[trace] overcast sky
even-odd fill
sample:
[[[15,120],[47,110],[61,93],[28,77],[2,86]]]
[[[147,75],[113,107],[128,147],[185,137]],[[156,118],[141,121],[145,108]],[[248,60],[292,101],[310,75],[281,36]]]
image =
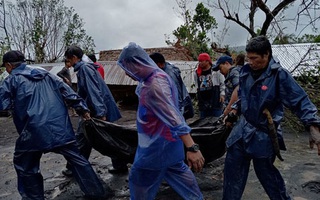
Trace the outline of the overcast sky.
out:
[[[175,0],[65,0],[65,5],[74,8],[76,13],[78,13],[85,23],[84,27],[88,35],[92,36],[95,42],[96,48],[96,53],[102,50],[121,49],[130,42],[135,42],[144,48],[159,47],[166,47],[165,38],[165,34],[168,35],[173,39],[172,32],[183,23],[183,19],[179,18],[179,14],[175,11],[178,7]],[[248,37],[248,33],[238,25],[234,23],[229,23],[230,28],[222,44],[232,46],[238,46],[245,45]],[[217,20],[219,29],[215,31],[220,35],[225,22],[220,10],[215,12],[210,14]],[[197,3],[201,2],[201,0],[193,0],[189,6],[193,12]]]
[[[84,27],[88,35],[92,36],[95,42],[97,52],[102,50],[121,49],[130,42],[135,42],[144,48],[157,47],[166,47],[165,38],[165,34],[170,35],[173,40],[172,32],[184,22],[182,20],[173,8],[177,8],[176,0],[65,0],[65,5],[69,7],[72,6],[84,21],[85,23]],[[246,42],[247,33],[240,29],[244,33],[241,38],[238,32],[234,34],[238,36],[236,41],[232,41],[233,45],[239,44],[243,46]],[[218,16],[214,16],[220,25],[224,20]],[[202,0],[195,0],[191,3],[195,5]],[[196,8],[193,5],[193,10]],[[231,36],[230,38],[235,38]]]

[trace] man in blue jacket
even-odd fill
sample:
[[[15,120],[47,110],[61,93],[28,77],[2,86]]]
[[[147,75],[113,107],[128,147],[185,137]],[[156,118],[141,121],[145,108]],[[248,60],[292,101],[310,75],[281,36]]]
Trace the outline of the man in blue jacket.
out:
[[[252,159],[255,172],[259,180],[270,199],[278,200],[287,200],[291,199],[287,193],[285,186],[285,182],[277,168],[273,164],[277,155],[280,159],[279,149],[285,150],[283,139],[281,134],[280,123],[283,117],[284,111],[284,106],[288,108],[295,113],[310,132],[310,147],[317,146],[319,156],[320,154],[320,135],[319,131],[320,119],[317,115],[317,108],[310,100],[305,92],[297,83],[287,70],[283,69],[278,60],[272,56],[271,44],[265,36],[259,36],[250,40],[246,47],[247,56],[249,64],[243,66],[240,73],[238,100],[233,106],[232,112],[238,114],[240,118],[234,127],[226,143],[227,147],[227,153],[225,161],[224,176],[224,183],[223,200],[237,200],[241,199],[247,180],[250,164]]]
[[[235,90],[237,87],[239,83],[239,72],[240,68],[237,66],[232,66],[233,62],[232,57],[231,57],[227,55],[219,57],[216,63],[212,68],[213,71],[218,71],[225,76],[225,96],[224,109],[223,113],[225,117],[228,113],[229,113],[231,109],[231,105],[235,102],[236,99],[232,98],[232,94]]]
[[[192,100],[183,81],[181,77],[181,72],[179,68],[165,61],[165,59],[163,55],[159,53],[155,52],[155,53],[150,54],[151,59],[157,64],[157,66],[167,73],[172,79],[174,82],[178,90],[178,92],[179,108],[185,119],[188,119],[193,117],[194,115],[194,111],[193,107]]]
[[[91,199],[103,197],[105,192],[101,183],[87,159],[80,155],[80,153],[76,145],[75,136],[65,103],[72,107],[86,119],[90,119],[89,111],[83,99],[78,96],[71,88],[57,77],[43,69],[31,68],[25,64],[25,56],[19,51],[10,51],[3,55],[2,65],[10,75],[6,78],[0,88],[0,110],[13,109],[13,119],[19,136],[16,143],[13,162],[18,176],[18,190],[23,199],[29,199],[44,200],[44,193],[43,178],[40,172],[40,159],[43,153],[52,152],[62,154],[72,165],[71,169],[80,187],[87,197]]]
[[[75,46],[71,46],[67,48],[65,54],[65,58],[74,68],[74,70],[77,74],[77,91],[80,97],[84,99],[89,107],[91,116],[106,121],[113,122],[121,118],[121,115],[114,99],[111,92],[101,76],[97,69],[99,67],[92,62],[86,62],[81,59],[85,56],[81,48]],[[80,151],[83,156],[88,159],[90,155],[92,148],[85,137],[81,129],[81,121],[76,134],[77,141],[79,145]],[[127,167],[127,163],[121,160],[113,158],[112,160],[113,168],[108,171],[111,173],[119,173],[128,171]]]

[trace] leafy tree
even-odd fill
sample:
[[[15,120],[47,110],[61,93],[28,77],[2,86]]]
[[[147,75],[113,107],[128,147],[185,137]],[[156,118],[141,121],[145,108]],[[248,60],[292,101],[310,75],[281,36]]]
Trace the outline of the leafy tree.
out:
[[[289,34],[291,35],[278,36],[274,39],[273,44],[277,44],[275,45],[282,44],[288,44],[295,43],[295,35],[293,34]]]
[[[199,53],[206,52],[212,55],[212,50],[207,46],[210,41],[207,35],[212,29],[217,28],[217,23],[214,17],[210,16],[210,10],[201,3],[197,4],[194,16],[191,12],[187,7],[188,2],[189,1],[185,0],[176,1],[181,11],[180,15],[184,17],[184,24],[179,27],[173,31],[173,35],[175,36],[176,40],[176,44],[183,46],[188,49],[193,58],[196,59]],[[175,43],[168,40],[167,39],[166,43],[171,45]]]
[[[304,36],[299,37],[293,34],[286,34],[282,36],[278,36],[274,39],[273,44],[286,44],[303,43],[320,43],[320,35],[306,34],[302,35]]]
[[[297,43],[320,43],[320,35],[306,34],[301,37],[297,37],[296,40]]]
[[[12,49],[17,49],[23,52],[29,58],[33,59],[36,63],[49,62],[54,62],[61,59],[67,46],[74,44],[78,45],[88,53],[92,53],[95,46],[94,43],[93,38],[87,35],[83,27],[84,26],[84,22],[71,6],[71,8],[64,6],[64,0],[17,0],[13,3],[2,0],[3,5],[2,10],[1,33],[4,34],[7,39],[6,44]],[[4,42],[4,38],[0,39]]]

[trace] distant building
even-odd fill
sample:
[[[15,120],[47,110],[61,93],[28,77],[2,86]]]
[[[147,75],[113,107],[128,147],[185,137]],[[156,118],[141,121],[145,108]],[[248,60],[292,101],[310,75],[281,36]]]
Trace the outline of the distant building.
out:
[[[319,71],[317,72],[312,72],[315,70],[320,66],[320,43],[302,43],[300,44],[292,44],[276,45],[272,45],[272,47],[273,55],[277,57],[280,61],[281,65],[286,69],[294,76],[299,76],[305,72],[314,73],[319,76]]]
[[[299,76],[301,73],[313,71],[319,65],[320,57],[320,43],[308,43],[304,44],[297,44],[275,45],[272,46],[273,55],[279,59],[282,66],[295,76]],[[126,76],[123,70],[115,64],[121,51],[122,50],[110,50],[108,51],[100,51],[99,62],[104,66],[105,72],[105,83],[108,85],[116,100],[121,101],[126,101],[128,98],[135,97],[134,93],[137,82]],[[182,48],[167,47],[169,48],[149,48],[145,50],[149,53],[154,52],[159,52],[163,54],[168,61],[178,67],[181,71],[181,75],[189,93],[193,95],[196,93],[192,72],[196,69],[198,62],[193,60],[188,56],[187,51]],[[53,74],[57,74],[63,67],[65,63],[47,63],[32,65],[31,66],[44,68]],[[77,84],[77,78],[71,67],[72,84]],[[0,74],[0,81],[8,75],[7,73]],[[318,76],[320,74],[314,74]]]
[[[193,59],[190,55],[189,51],[186,48],[182,47],[164,47],[160,48],[145,48],[145,51],[149,54],[156,52],[163,54],[166,60],[185,61],[193,61]],[[118,60],[119,54],[120,54],[122,50],[106,50],[104,51],[100,51],[99,58],[100,61],[114,61]]]

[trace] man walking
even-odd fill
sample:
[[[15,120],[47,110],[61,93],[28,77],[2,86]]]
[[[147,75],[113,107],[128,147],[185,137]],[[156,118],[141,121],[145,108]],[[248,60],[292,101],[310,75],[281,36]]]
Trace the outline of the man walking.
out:
[[[279,149],[285,150],[283,139],[280,127],[284,112],[284,106],[293,111],[310,132],[310,147],[317,146],[319,156],[320,154],[320,135],[319,131],[320,119],[317,115],[317,108],[310,100],[305,92],[297,83],[288,71],[282,68],[278,60],[272,56],[272,51],[270,41],[264,36],[258,36],[250,40],[246,47],[247,56],[249,64],[243,66],[240,73],[239,90],[239,99],[233,106],[232,112],[238,114],[240,118],[232,130],[226,143],[227,147],[227,153],[225,161],[224,174],[223,200],[240,200],[245,187],[249,171],[251,161],[252,161],[255,172],[259,180],[270,199],[279,200],[277,199],[287,200],[291,199],[286,190],[285,183],[279,171],[273,164],[277,155],[281,160]]]
[[[0,110],[9,109],[13,109],[13,120],[19,136],[16,142],[13,162],[18,176],[18,190],[23,199],[45,200],[44,193],[43,178],[40,172],[40,159],[43,153],[52,152],[63,155],[71,165],[71,169],[80,187],[88,198],[93,199],[105,196],[105,191],[101,183],[87,159],[81,156],[76,144],[75,137],[65,102],[76,110],[85,119],[90,119],[89,110],[84,102],[70,87],[57,77],[42,69],[31,68],[25,64],[25,56],[19,51],[10,51],[3,55],[2,64],[10,75],[6,78],[0,88]]]
[[[86,62],[82,60],[84,54],[81,48],[77,46],[71,46],[67,48],[65,54],[65,58],[74,68],[74,70],[77,74],[77,78],[78,82],[77,84],[78,92],[79,96],[83,98],[86,102],[91,112],[91,116],[106,121],[113,122],[121,118],[120,112],[113,97],[111,92],[108,87],[99,73],[97,69],[98,66],[93,63]],[[78,142],[81,154],[86,158],[89,159],[92,147],[87,140],[84,135],[81,128],[81,120],[76,134],[77,142]],[[108,172],[128,172],[127,163],[121,160],[116,159],[112,159],[113,164],[114,168],[113,168]]]
[[[129,45],[122,50],[117,63],[131,78],[139,82],[136,90],[139,100],[137,115],[138,145],[133,165],[130,172],[129,179],[130,194],[131,200],[150,199],[154,199],[161,183],[163,179],[181,196],[185,199],[196,200],[201,200],[203,198],[194,175],[190,168],[192,168],[196,171],[201,171],[204,164],[204,159],[197,144],[195,144],[189,133],[191,129],[186,123],[179,109],[177,89],[170,77],[158,67],[145,51],[141,47],[134,43],[129,43]],[[187,148],[187,159],[189,167],[184,163],[184,144]]]
[[[212,69],[214,71],[218,71],[225,76],[225,80],[224,82],[226,87],[225,96],[224,109],[223,113],[225,117],[229,113],[231,109],[231,105],[238,99],[234,98],[232,100],[232,94],[235,90],[239,83],[239,72],[240,68],[236,66],[232,66],[233,62],[232,57],[228,56],[222,56],[220,57],[219,57],[216,63]]]

